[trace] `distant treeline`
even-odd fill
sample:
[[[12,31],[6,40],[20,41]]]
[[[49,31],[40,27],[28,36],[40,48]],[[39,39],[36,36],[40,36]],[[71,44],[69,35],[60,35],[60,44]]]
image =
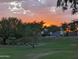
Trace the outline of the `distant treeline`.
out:
[[[21,21],[22,20],[14,17],[10,17],[8,18],[2,18],[0,21],[0,44],[7,45],[8,44],[12,45],[10,44],[25,44],[27,43],[30,44],[33,48],[35,43],[36,43],[36,41],[37,43],[40,35],[40,32],[46,28],[50,31],[54,32],[59,31],[60,31],[60,28],[62,27],[65,32],[67,29],[67,28],[72,31],[74,32],[77,31],[78,25],[78,21],[74,21],[68,24],[64,23],[63,25],[62,23],[62,26],[59,27],[54,25],[49,26],[49,27],[44,26],[43,27],[44,23],[43,21],[39,22],[28,23],[24,23]]]

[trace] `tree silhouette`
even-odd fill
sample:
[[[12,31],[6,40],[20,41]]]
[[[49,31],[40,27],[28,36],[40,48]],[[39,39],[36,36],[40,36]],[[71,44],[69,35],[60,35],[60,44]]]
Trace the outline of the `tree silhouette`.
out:
[[[74,13],[78,12],[78,0],[58,0],[57,3],[57,7],[61,7],[60,6],[64,9],[62,10],[67,10],[68,8],[68,7],[72,9],[72,14],[76,14]],[[70,3],[70,4],[69,5],[69,3]]]
[[[61,27],[62,27],[65,32],[66,30],[66,32],[67,37],[69,32],[74,33],[70,35],[77,35],[78,29],[78,21],[75,21],[74,19],[74,21],[67,24],[68,23],[63,23]]]
[[[22,26],[22,22],[16,18],[11,17],[9,18],[2,18],[2,20],[0,22],[0,37],[4,38],[3,39],[3,44],[6,45],[7,43],[6,44],[7,39],[11,36],[18,38],[18,36],[21,37],[22,33],[20,31]],[[19,32],[18,33],[18,31],[19,31]]]
[[[76,32],[74,31],[79,31],[77,30],[78,26],[78,21],[74,21],[70,23],[69,23],[71,31]]]
[[[34,48],[36,43],[38,42],[39,33],[41,32],[43,25],[44,24],[43,21],[39,22],[27,23],[21,23],[23,22],[19,19],[12,17],[8,17],[10,18],[2,18],[0,22],[0,36],[2,39],[2,43],[3,45],[10,44],[10,45],[13,44],[21,44],[19,43],[24,44],[26,44],[27,43],[33,47]],[[13,40],[13,38],[14,38],[14,39]],[[8,42],[7,43],[7,41],[8,41]]]
[[[65,31],[68,26],[68,24],[67,23],[63,23],[61,27],[62,27],[64,31]]]

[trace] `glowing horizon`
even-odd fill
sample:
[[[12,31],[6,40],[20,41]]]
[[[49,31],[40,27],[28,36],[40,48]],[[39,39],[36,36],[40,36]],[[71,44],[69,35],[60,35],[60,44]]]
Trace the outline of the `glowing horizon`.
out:
[[[16,17],[22,19],[23,22],[30,22],[37,21],[35,22],[44,21],[46,26],[55,25],[59,26],[62,24],[60,23],[67,22],[71,22],[73,18],[74,19],[77,19],[78,18],[77,14],[73,15],[72,16],[71,11],[69,8],[67,11],[63,12],[61,8],[57,8],[56,5],[57,0],[26,0],[28,1],[24,0],[5,0],[7,1],[3,0],[0,0],[0,18],[5,17]]]

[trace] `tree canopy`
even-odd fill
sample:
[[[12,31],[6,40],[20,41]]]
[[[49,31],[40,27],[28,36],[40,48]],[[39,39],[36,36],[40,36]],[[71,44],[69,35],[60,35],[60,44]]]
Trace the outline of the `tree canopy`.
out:
[[[20,19],[17,18],[14,18],[15,17],[3,18],[0,20],[0,38],[2,38],[2,42],[0,44],[6,45],[6,44],[18,44],[18,43],[22,43],[23,44],[23,43],[29,43],[30,42],[30,44],[32,47],[34,47],[34,45],[37,42],[38,38],[37,37],[40,32],[42,30],[42,27],[43,27],[43,22],[41,21],[42,22],[24,23]],[[14,39],[11,39],[14,38]],[[1,40],[1,39],[0,40]]]
[[[74,14],[78,12],[78,0],[58,0],[57,3],[57,7],[60,7],[61,6],[63,10],[67,10],[68,8],[68,7],[72,9],[72,14]]]

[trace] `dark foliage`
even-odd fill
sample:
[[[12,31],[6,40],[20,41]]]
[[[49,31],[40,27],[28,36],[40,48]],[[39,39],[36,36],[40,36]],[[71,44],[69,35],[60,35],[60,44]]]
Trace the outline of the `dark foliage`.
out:
[[[73,22],[66,24],[68,23],[64,23],[63,22],[62,27],[65,32],[66,28],[68,28],[72,31],[74,31],[72,32],[78,31],[78,21],[73,21]]]
[[[60,6],[64,9],[62,10],[67,10],[68,8],[68,7],[72,9],[72,14],[74,14],[78,12],[78,0],[58,0],[57,3],[57,7],[61,7]],[[69,4],[70,2],[70,6]]]
[[[42,26],[43,26],[43,22],[33,22],[33,23],[22,23],[21,20],[13,17],[9,17],[9,18],[2,18],[0,22],[0,38],[2,38],[2,41],[1,42],[4,45],[10,44],[11,45],[11,44],[25,44],[27,43],[30,44],[34,48],[36,42],[36,44],[38,39],[37,37],[42,29]],[[1,39],[0,39],[1,40]],[[30,43],[29,43],[30,42]]]

